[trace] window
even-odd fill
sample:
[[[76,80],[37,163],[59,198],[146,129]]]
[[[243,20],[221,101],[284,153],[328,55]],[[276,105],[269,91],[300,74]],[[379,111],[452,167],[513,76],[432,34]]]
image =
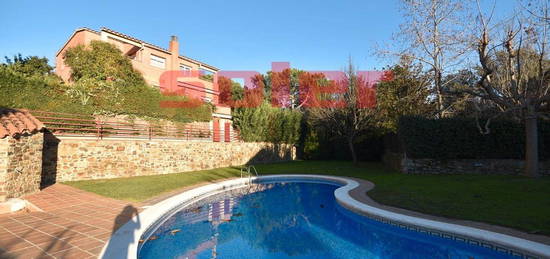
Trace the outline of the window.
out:
[[[180,70],[185,71],[191,71],[191,67],[183,64],[180,64]]]
[[[141,48],[136,46],[131,47],[126,53],[127,56],[132,60],[141,61],[141,54],[140,52]]]
[[[200,78],[207,81],[213,82],[214,76],[215,73],[212,71],[200,68],[199,71]]]
[[[158,56],[152,55],[150,57],[150,65],[163,69],[165,69],[166,61],[166,59]]]
[[[211,71],[212,70],[203,69],[201,67],[200,71],[200,74],[206,76],[213,76],[215,72]]]
[[[128,52],[128,54],[127,54],[130,59],[133,60],[140,61],[140,58],[138,56],[138,51],[130,51],[132,52]]]

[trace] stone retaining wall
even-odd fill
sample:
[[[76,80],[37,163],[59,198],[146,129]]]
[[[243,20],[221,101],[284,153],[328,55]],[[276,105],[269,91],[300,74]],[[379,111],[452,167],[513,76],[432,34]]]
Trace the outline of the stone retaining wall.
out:
[[[403,173],[418,174],[521,174],[524,169],[524,161],[515,159],[452,159],[448,160],[426,159],[414,159],[406,157],[406,155],[397,153],[386,152],[383,159],[384,163],[388,166]],[[550,161],[543,161],[539,163],[540,174],[550,175]]]
[[[295,160],[295,149],[292,145],[263,143],[250,143],[232,142],[228,143],[198,142],[191,142],[163,140],[105,140],[58,138],[51,135],[45,137],[44,149],[43,182],[84,180],[89,179],[100,179],[147,175],[153,175],[174,173],[240,165],[251,163],[260,163]]]
[[[38,191],[40,187],[42,167],[43,132],[30,135],[24,135],[14,138],[9,136],[0,140],[0,203],[8,198],[19,197],[26,194]]]

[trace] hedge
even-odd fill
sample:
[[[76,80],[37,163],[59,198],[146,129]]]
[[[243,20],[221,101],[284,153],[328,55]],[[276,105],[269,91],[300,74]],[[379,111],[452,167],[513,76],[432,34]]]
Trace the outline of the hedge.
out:
[[[104,99],[92,100],[87,105],[82,105],[79,100],[71,97],[66,92],[68,86],[61,84],[55,78],[45,77],[28,77],[14,72],[3,66],[0,66],[0,107],[15,108],[24,108],[34,110],[39,110],[80,114],[114,114],[131,115],[139,117],[155,119],[164,119],[178,122],[207,121],[211,120],[211,105],[207,104],[191,108],[166,108],[160,107],[160,101],[176,101],[187,102],[186,97],[176,96],[163,96],[158,90],[146,85],[134,85],[131,90],[123,89],[117,102],[109,102]]]
[[[296,144],[300,135],[300,127],[302,116],[300,112],[292,110],[272,107],[269,103],[265,102],[258,107],[250,108],[238,108],[234,110],[233,115],[234,124],[238,129],[243,140],[250,142],[264,142],[281,143]]]
[[[429,119],[418,117],[403,117],[399,119],[398,136],[400,144],[409,158],[453,159],[525,159],[525,130],[523,124],[508,120],[491,121],[489,134],[481,134],[477,127],[474,119],[457,118]],[[550,122],[539,121],[539,152],[541,160],[550,158]]]
[[[53,78],[33,77],[26,77],[8,70],[6,67],[0,66],[0,107],[9,108],[25,108],[30,109],[74,113],[90,114],[93,112],[92,107],[84,106],[80,105],[62,92],[57,81]]]

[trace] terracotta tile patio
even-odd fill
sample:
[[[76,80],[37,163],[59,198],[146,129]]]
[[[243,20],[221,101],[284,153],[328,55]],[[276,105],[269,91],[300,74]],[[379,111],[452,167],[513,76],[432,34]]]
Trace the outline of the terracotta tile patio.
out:
[[[0,258],[75,258],[79,259],[96,258],[113,231],[128,221],[134,213],[140,210],[139,205],[104,197],[61,184],[55,184],[35,194],[23,197],[43,211],[25,212],[0,215]]]

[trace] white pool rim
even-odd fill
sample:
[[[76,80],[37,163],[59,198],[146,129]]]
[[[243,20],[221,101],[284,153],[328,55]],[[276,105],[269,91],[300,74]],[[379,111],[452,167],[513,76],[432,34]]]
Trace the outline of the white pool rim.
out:
[[[103,248],[98,258],[113,259],[127,258],[132,259],[137,259],[140,238],[164,216],[185,203],[199,197],[213,195],[232,189],[239,188],[249,184],[250,180],[255,181],[283,181],[288,180],[297,181],[301,180],[308,181],[325,181],[343,184],[333,192],[338,203],[354,212],[360,212],[401,223],[472,238],[476,240],[494,243],[513,250],[524,251],[543,258],[550,258],[550,246],[540,243],[508,235],[472,227],[438,221],[400,214],[365,204],[351,197],[350,191],[361,185],[356,181],[348,178],[320,175],[269,175],[256,177],[232,179],[199,187],[180,193],[145,209],[116,231],[111,237]],[[138,221],[139,216],[139,227],[129,223]]]

